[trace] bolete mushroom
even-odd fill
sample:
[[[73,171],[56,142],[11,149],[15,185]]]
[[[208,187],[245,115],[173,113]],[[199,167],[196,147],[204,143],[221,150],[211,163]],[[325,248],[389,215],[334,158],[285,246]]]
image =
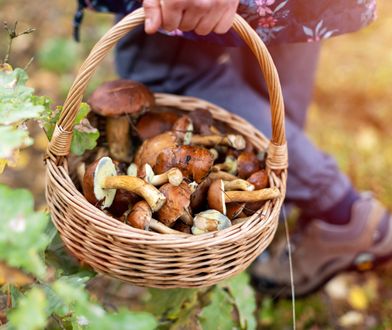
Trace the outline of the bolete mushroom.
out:
[[[130,211],[127,216],[127,223],[133,227],[140,229],[149,230],[150,228],[155,231],[160,233],[167,234],[183,234],[176,230],[170,228],[166,226],[162,223],[152,218],[152,211],[147,202],[145,201],[140,201],[134,205]]]
[[[185,182],[183,182],[178,186],[174,186],[168,183],[163,185],[160,189],[160,192],[165,196],[166,200],[164,204],[157,213],[157,219],[170,228],[174,224],[177,219],[181,220],[185,223],[189,225],[193,225],[193,219],[191,214],[190,203],[191,190]]]
[[[117,176],[115,165],[109,157],[104,157],[95,162],[87,168],[83,181],[83,189],[86,199],[91,203],[95,205],[100,205],[102,209],[110,207],[114,199],[117,189],[123,189],[132,192],[146,200],[153,212],[159,210],[165,201],[165,196],[154,186],[137,177],[127,176],[123,175]]]
[[[269,178],[266,170],[262,169],[252,174],[247,180],[249,182],[253,184],[257,190],[260,189],[267,188],[269,185]],[[248,203],[247,202],[246,207],[244,210],[245,214],[250,215],[251,215],[259,209],[261,208],[264,203],[264,201],[258,201],[260,202],[256,202]]]
[[[160,186],[164,184],[169,182],[171,184],[175,186],[179,186],[183,181],[183,177],[182,173],[179,169],[174,167],[165,172],[161,174],[155,175],[153,170],[147,162],[142,168],[140,172],[139,170],[138,176],[143,179],[147,182],[155,186]]]
[[[222,230],[230,227],[231,223],[229,219],[223,214],[216,210],[208,210],[199,213],[195,215],[194,221],[194,225],[192,227],[192,233],[195,235],[199,235],[205,233]]]
[[[237,159],[237,176],[243,179],[247,179],[249,176],[256,172],[260,169],[260,162],[258,158],[257,159],[257,155],[251,152],[243,151],[245,152],[240,153],[240,154]]]
[[[146,140],[162,133],[172,130],[172,127],[179,117],[176,113],[167,111],[163,112],[149,112],[140,117],[136,125],[136,129],[139,136],[142,141]]]
[[[158,156],[153,170],[158,174],[164,173],[173,167],[180,169],[184,177],[197,182],[200,183],[209,173],[213,164],[213,157],[209,150],[202,147],[182,145],[177,147],[167,148],[162,151]]]
[[[275,198],[280,195],[280,191],[276,187],[272,188],[267,188],[259,190],[249,191],[225,191],[225,186],[223,180],[218,179],[212,182],[208,191],[208,204],[211,209],[215,209],[224,214],[226,214],[226,203],[241,202],[247,203],[248,202],[253,202],[267,200]]]
[[[143,85],[134,81],[128,80],[114,80],[100,85],[93,93],[88,100],[93,111],[101,116],[106,117],[106,132],[110,155],[115,159],[121,161],[129,162],[131,158],[129,154],[131,149],[130,128],[130,122],[135,119],[148,109],[154,105],[155,101],[153,94]]]

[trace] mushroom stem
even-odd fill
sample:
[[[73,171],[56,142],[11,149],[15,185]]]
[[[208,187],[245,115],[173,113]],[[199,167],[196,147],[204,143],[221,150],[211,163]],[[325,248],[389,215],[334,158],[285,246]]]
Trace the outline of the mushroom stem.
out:
[[[150,222],[149,227],[150,228],[155,231],[163,234],[167,234],[184,235],[188,235],[188,234],[172,229],[166,226],[162,223],[158,221],[155,219],[151,218]]]
[[[173,185],[175,186],[179,186],[182,182],[183,180],[183,176],[181,171],[177,168],[171,168],[166,172],[158,175],[154,175],[151,180],[150,183],[155,186],[159,186],[168,182]]]
[[[241,179],[234,179],[236,180],[228,181],[223,181],[224,183],[224,187],[225,191],[243,190],[244,191],[252,191],[255,189],[254,185],[245,180]]]
[[[207,176],[212,180],[221,179],[226,181],[230,181],[238,179],[236,176],[226,172],[222,171],[218,171],[216,172],[212,172]]]
[[[216,145],[224,145],[240,150],[244,149],[246,146],[246,141],[242,135],[230,134],[229,134],[225,136],[215,135],[204,135],[206,136],[198,135],[193,135],[191,139],[191,143],[193,144],[212,147]]]
[[[267,200],[275,198],[280,196],[280,192],[278,188],[274,187],[272,188],[267,188],[259,190],[251,191],[225,191],[224,196],[225,194],[225,201],[226,203],[233,202],[255,202],[263,200]]]
[[[229,155],[225,158],[225,162],[223,163],[217,164],[212,167],[212,171],[225,171],[231,174],[235,175],[237,171],[237,161],[235,158],[235,157]]]
[[[119,161],[130,162],[131,158],[129,155],[129,152],[131,148],[129,133],[130,129],[129,118],[126,116],[120,116],[116,117],[107,117],[106,126],[107,139],[109,146],[109,150],[110,154],[114,159]]]
[[[193,224],[193,219],[192,215],[188,212],[186,212],[182,214],[179,218],[181,221],[188,225],[192,226]]]
[[[103,180],[102,187],[104,189],[123,189],[134,193],[144,198],[149,205],[153,212],[155,212],[160,209],[165,202],[166,198],[159,190],[152,185],[147,183],[143,180],[139,178],[135,177],[127,176],[108,176]]]

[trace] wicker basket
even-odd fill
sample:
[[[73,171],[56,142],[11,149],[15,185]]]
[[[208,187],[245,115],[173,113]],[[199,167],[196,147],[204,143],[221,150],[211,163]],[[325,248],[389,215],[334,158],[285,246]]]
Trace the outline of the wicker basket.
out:
[[[246,222],[235,225],[222,231],[195,236],[167,235],[136,229],[112,218],[90,204],[76,188],[69,173],[68,157],[72,135],[72,126],[86,87],[100,62],[118,40],[128,32],[144,22],[144,10],[139,8],[110,29],[95,46],[81,68],[69,92],[65,105],[48,148],[46,161],[47,171],[46,197],[52,216],[52,220],[59,231],[66,247],[83,262],[91,266],[99,272],[139,286],[166,288],[181,287],[203,287],[212,285],[242,271],[269,245],[276,231],[280,211],[285,193],[287,170],[287,153],[284,124],[284,110],[281,90],[277,73],[269,53],[256,34],[241,17],[236,16],[233,27],[254,53],[258,60],[268,86],[272,113],[273,136],[271,142],[245,120],[205,101],[195,98],[161,94],[156,94],[157,105],[174,107],[188,112],[202,107],[209,109],[214,118],[225,123],[246,136],[259,151],[268,149],[267,166],[271,186],[279,189],[281,193],[280,197],[268,202]]]

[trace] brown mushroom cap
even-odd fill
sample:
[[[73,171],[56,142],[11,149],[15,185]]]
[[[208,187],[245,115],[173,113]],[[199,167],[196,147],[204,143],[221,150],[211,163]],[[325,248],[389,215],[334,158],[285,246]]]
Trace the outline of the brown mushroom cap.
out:
[[[135,158],[135,163],[139,168],[148,162],[153,168],[157,160],[157,155],[167,148],[174,147],[177,145],[177,137],[171,132],[166,132],[149,139],[145,140],[136,153]],[[161,172],[157,172],[155,168],[153,169],[156,173],[160,174],[164,172],[170,168],[169,166],[165,171]]]
[[[117,116],[125,114],[128,114],[136,116],[140,115],[143,110],[147,108],[152,107],[155,103],[154,95],[152,93],[146,86],[137,82],[130,80],[124,80],[120,79],[104,83],[101,85],[93,92],[88,101],[93,111],[105,117]]]
[[[157,213],[158,218],[161,222],[167,226],[172,226],[177,219],[181,217],[184,213],[189,212],[189,208],[190,202],[191,191],[187,184],[184,182],[178,186],[174,186],[168,183],[164,185],[159,189],[162,194],[166,197],[166,202],[160,209]]]
[[[154,168],[154,172],[158,174],[164,173],[172,167],[176,167],[180,169],[184,176],[199,183],[208,175],[214,162],[212,154],[206,148],[184,145],[176,147],[164,149],[158,156]]]
[[[259,170],[260,166],[260,164],[259,160],[255,154],[251,152],[243,152],[238,156],[237,161],[237,166],[238,176],[243,179],[246,179],[255,172]]]
[[[206,109],[197,109],[195,110],[190,112],[189,115],[193,123],[194,127],[196,133],[204,135],[208,135],[212,133],[210,128],[213,124],[213,119],[212,115],[210,111]]]
[[[152,213],[151,209],[146,201],[140,201],[133,206],[127,217],[127,223],[133,227],[141,229],[146,229],[149,227],[150,221],[152,217]]]
[[[153,137],[164,132],[172,130],[173,125],[179,117],[176,113],[172,112],[148,112],[141,117],[138,121],[136,127],[139,136],[141,140],[145,140]]]
[[[262,169],[252,174],[247,180],[249,182],[254,185],[256,190],[267,188],[269,185],[269,178],[266,170],[264,169]]]
[[[225,194],[224,188],[224,184],[223,180],[217,179],[219,180],[214,180],[210,185],[208,192],[208,196],[207,198],[208,202],[208,206],[212,209],[216,210],[225,215],[226,213]]]

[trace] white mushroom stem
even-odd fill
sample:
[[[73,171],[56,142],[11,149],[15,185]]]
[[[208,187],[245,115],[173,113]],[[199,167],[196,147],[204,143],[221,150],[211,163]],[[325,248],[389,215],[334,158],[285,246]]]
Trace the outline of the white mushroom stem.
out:
[[[278,188],[275,187],[271,188],[267,188],[259,190],[251,191],[225,191],[224,193],[225,203],[238,202],[255,202],[272,199],[276,198],[280,196],[280,192]]]
[[[174,186],[178,186],[182,183],[183,179],[183,175],[181,171],[177,168],[172,168],[162,174],[156,175],[153,170],[149,164],[145,164],[144,167],[144,172],[142,176],[143,179],[147,182],[155,186],[160,186],[168,182]]]
[[[245,180],[241,179],[234,179],[236,180],[228,181],[223,181],[224,185],[224,190],[227,191],[241,190],[246,191],[252,191],[255,189],[254,185]]]
[[[137,176],[138,168],[136,164],[135,163],[131,163],[127,170],[127,175],[130,176],[136,177]]]
[[[162,223],[155,219],[151,218],[149,225],[149,229],[150,228],[155,231],[163,234],[167,234],[184,235],[190,235],[170,228],[166,226]]]
[[[219,152],[214,148],[210,148],[209,150],[210,152],[213,156],[214,162],[219,156]]]
[[[164,195],[154,186],[145,182],[145,181],[141,179],[136,177],[126,176],[108,176],[103,180],[101,188],[106,189],[123,189],[134,193],[142,197],[149,205],[152,211],[155,212],[159,210],[165,202],[166,199]]]
[[[231,147],[238,150],[243,150],[246,146],[246,141],[242,135],[230,134],[225,136],[215,135],[193,135],[191,139],[191,143],[197,145],[212,147],[216,145],[223,145]]]

